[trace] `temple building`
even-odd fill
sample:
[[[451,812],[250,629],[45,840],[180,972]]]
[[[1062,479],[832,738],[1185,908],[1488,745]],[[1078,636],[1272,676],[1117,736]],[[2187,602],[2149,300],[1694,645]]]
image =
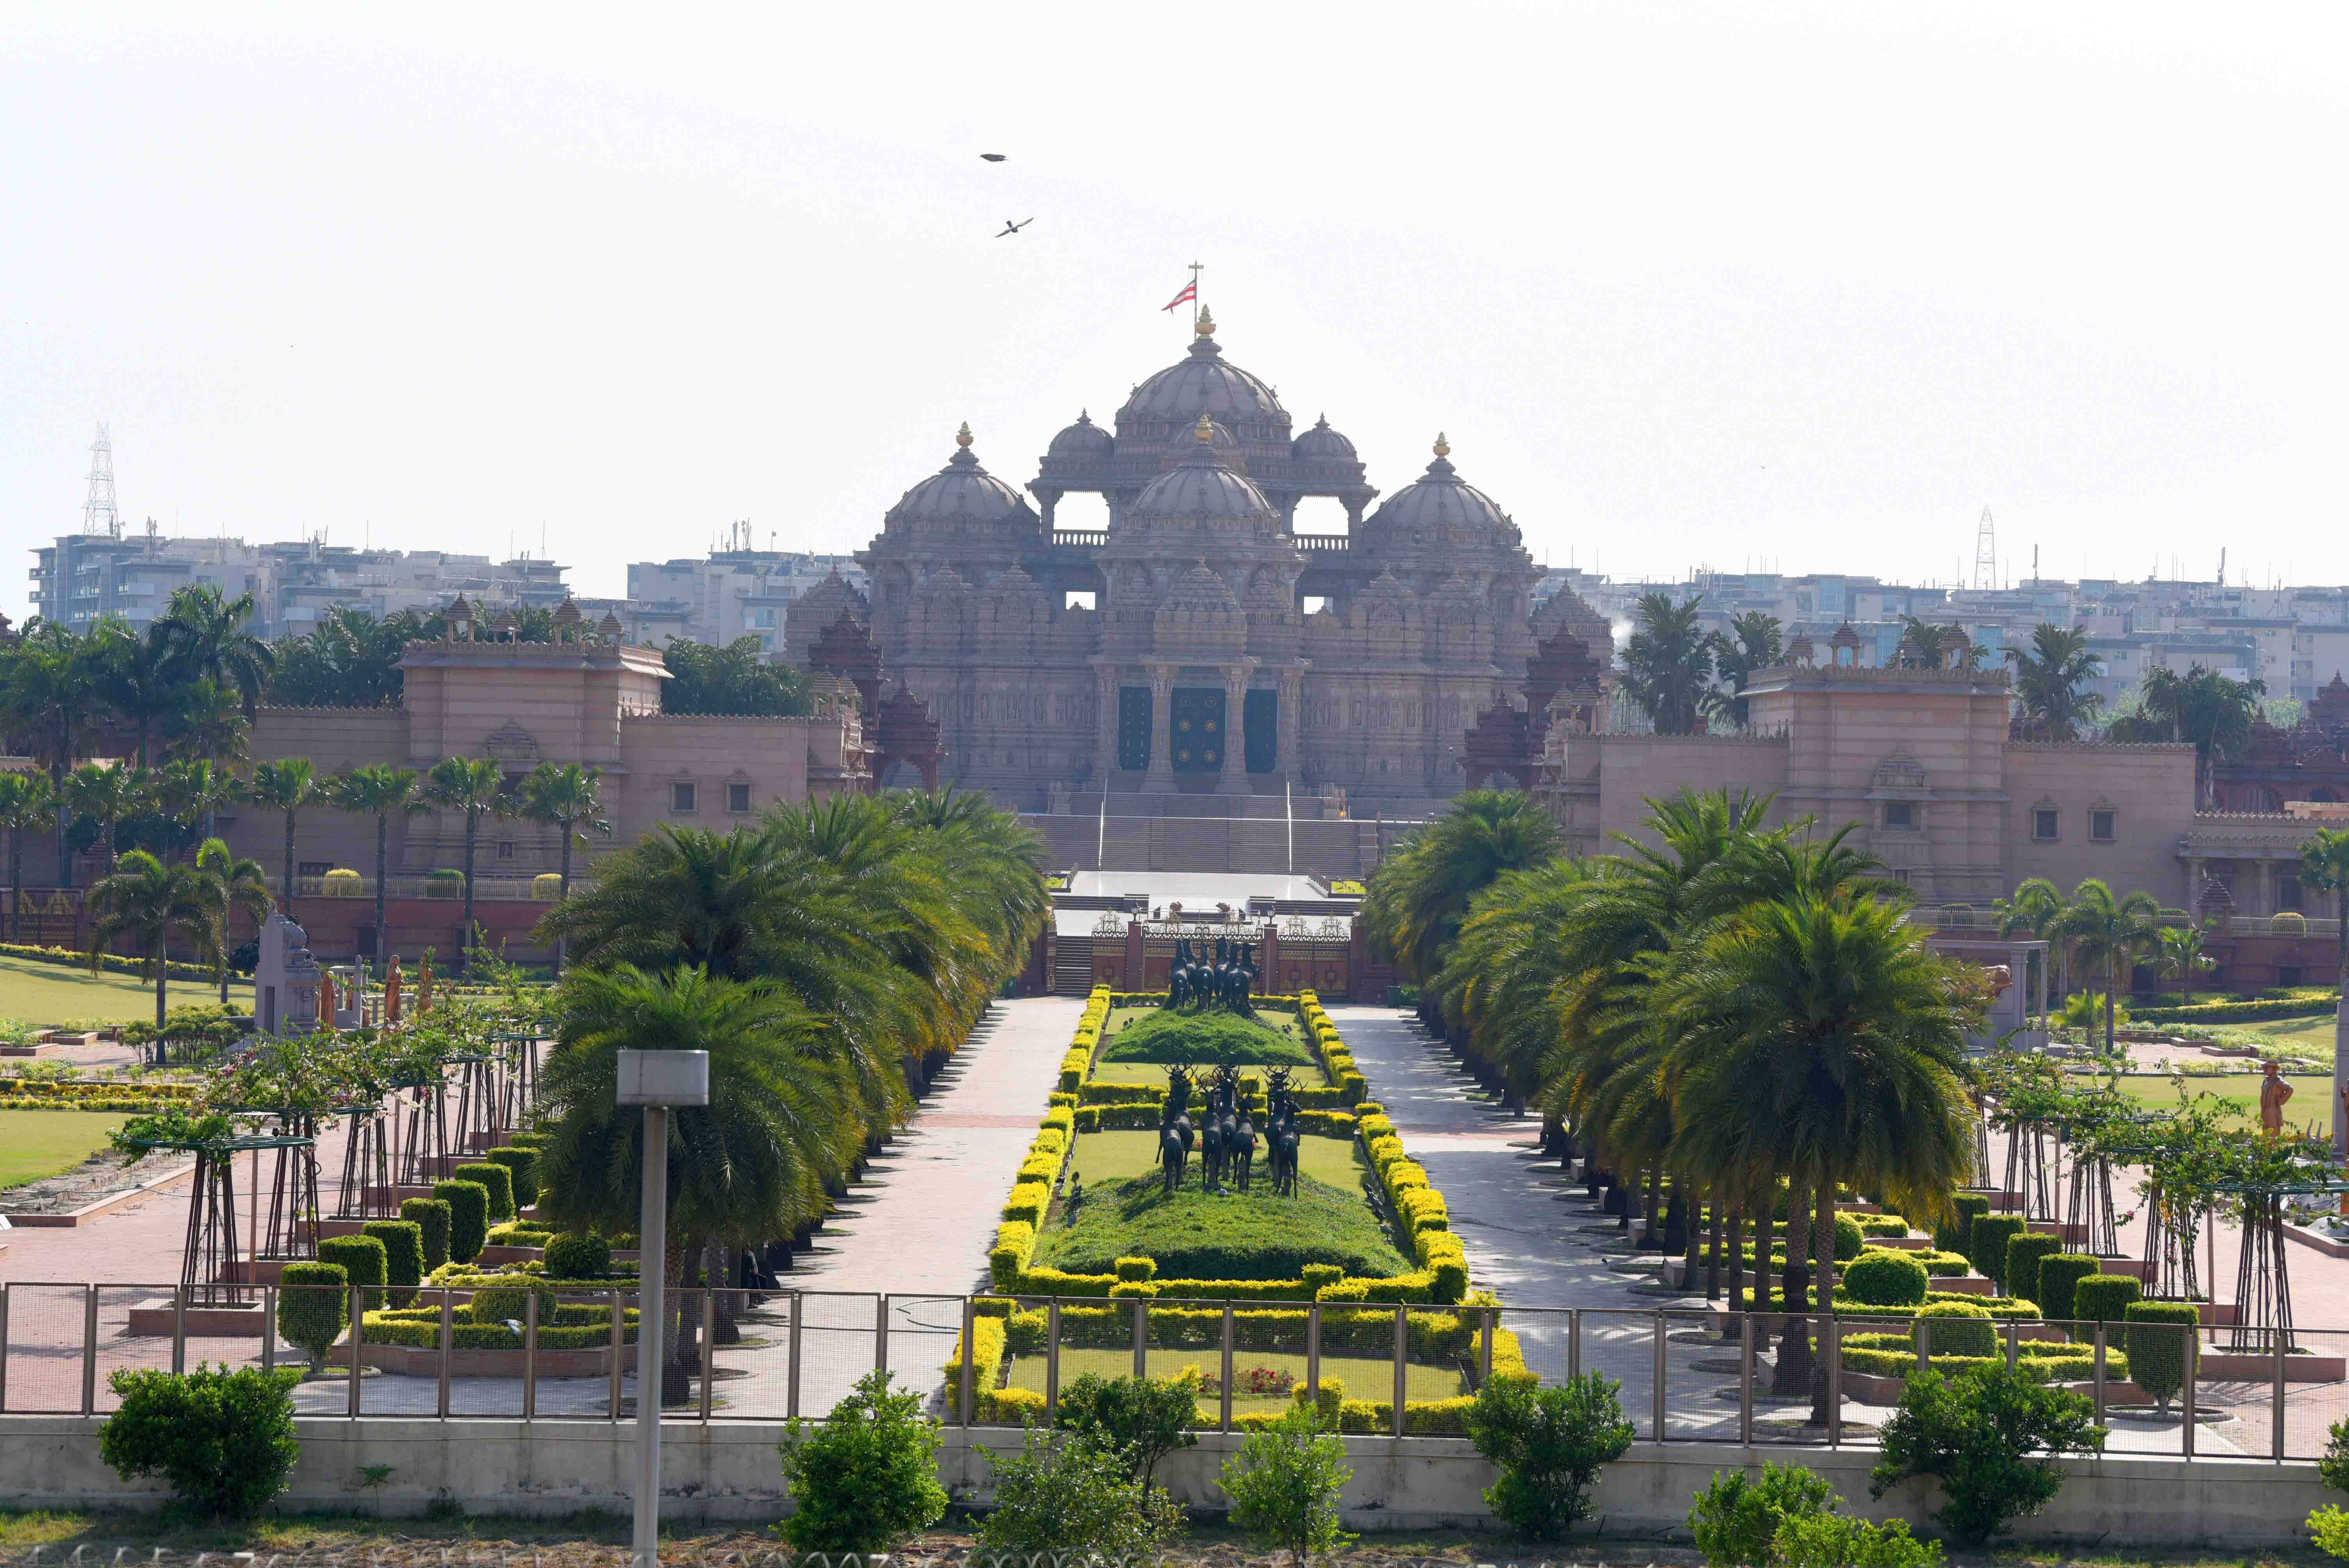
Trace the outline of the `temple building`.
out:
[[[785,656],[807,663],[843,613],[867,631],[888,676],[937,721],[946,782],[988,789],[1003,803],[1033,810],[1084,793],[1241,797],[1344,790],[1356,803],[1426,801],[1459,792],[1472,776],[1464,739],[1485,712],[1518,705],[1537,644],[1565,630],[1579,646],[1553,649],[1554,660],[1603,673],[1613,653],[1606,621],[1568,593],[1531,609],[1537,571],[1507,512],[1460,476],[1440,435],[1424,473],[1381,502],[1351,443],[1323,418],[1300,434],[1269,384],[1225,358],[1212,316],[1203,312],[1185,358],[1141,382],[1105,429],[1084,414],[1051,439],[1025,493],[982,467],[967,425],[945,467],[904,492],[859,560],[872,583],[870,599],[835,579],[807,593],[787,613]],[[1070,494],[1099,494],[1107,505],[1106,529],[1060,529],[1054,513]],[[1338,500],[1347,521],[1343,533],[1298,532],[1298,502],[1316,496]]]

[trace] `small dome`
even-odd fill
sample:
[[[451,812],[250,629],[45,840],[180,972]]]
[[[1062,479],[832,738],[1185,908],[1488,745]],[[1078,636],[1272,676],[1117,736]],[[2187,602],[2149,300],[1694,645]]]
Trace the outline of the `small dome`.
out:
[[[1215,448],[1216,424],[1202,414],[1193,428],[1190,456],[1146,485],[1126,513],[1133,520],[1203,521],[1259,523],[1273,521],[1276,515],[1269,502],[1253,482],[1218,459]]]
[[[1334,462],[1353,463],[1359,460],[1356,449],[1349,439],[1330,428],[1325,416],[1317,419],[1316,425],[1292,442],[1292,457],[1299,462]]]
[[[1092,422],[1087,412],[1081,412],[1079,419],[1057,434],[1050,444],[1047,456],[1050,459],[1092,465],[1109,462],[1114,455],[1115,441],[1110,432]]]
[[[1286,427],[1289,418],[1268,385],[1251,374],[1224,361],[1214,339],[1213,316],[1203,314],[1186,359],[1153,376],[1137,387],[1117,417],[1121,428],[1134,421],[1187,420],[1204,412],[1225,423],[1273,422]]]
[[[1402,488],[1378,508],[1367,521],[1366,528],[1391,533],[1418,533],[1430,540],[1475,533],[1497,533],[1513,541],[1517,531],[1501,509],[1485,493],[1459,479],[1448,458],[1449,443],[1440,433],[1433,446],[1434,457],[1422,478]]]
[[[1011,486],[987,472],[971,451],[972,435],[967,423],[957,432],[957,449],[943,469],[912,487],[885,516],[885,525],[983,525],[999,523],[1030,513],[1024,498]]]

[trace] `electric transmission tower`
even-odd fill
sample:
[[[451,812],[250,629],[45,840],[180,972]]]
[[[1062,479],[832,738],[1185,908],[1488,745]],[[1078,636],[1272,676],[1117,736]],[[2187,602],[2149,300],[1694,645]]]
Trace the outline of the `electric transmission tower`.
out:
[[[1977,590],[1993,590],[1997,587],[1994,525],[1990,509],[1986,505],[1978,524],[1973,587]]]
[[[97,426],[97,436],[91,449],[92,461],[84,511],[84,532],[90,535],[103,531],[110,538],[119,538],[120,523],[116,503],[110,442],[108,427],[103,422]]]

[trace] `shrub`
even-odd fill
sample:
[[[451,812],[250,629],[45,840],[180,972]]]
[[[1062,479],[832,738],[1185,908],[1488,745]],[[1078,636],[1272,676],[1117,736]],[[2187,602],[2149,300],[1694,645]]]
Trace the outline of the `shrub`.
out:
[[[2320,1548],[2335,1559],[2349,1560],[2349,1513],[2335,1506],[2329,1505],[2312,1511],[2304,1523]]]
[[[1937,1302],[1920,1307],[1914,1315],[1920,1324],[1930,1323],[1927,1340],[1929,1357],[1939,1355],[1989,1357],[1999,1353],[1998,1338],[1989,1309],[1970,1303]]]
[[[1196,1417],[1195,1388],[1189,1383],[1123,1377],[1107,1380],[1088,1372],[1061,1389],[1054,1418],[1054,1426],[1081,1437],[1090,1434],[1101,1440],[1126,1469],[1134,1483],[1145,1493],[1152,1488],[1156,1463],[1169,1452],[1194,1446],[1197,1440],[1188,1429]]]
[[[534,1206],[540,1197],[536,1171],[539,1155],[534,1149],[511,1145],[490,1149],[483,1155],[484,1161],[504,1166],[509,1172],[512,1201],[516,1210]]]
[[[449,1180],[435,1184],[431,1195],[448,1205],[450,1214],[448,1249],[450,1261],[469,1264],[478,1256],[485,1241],[489,1220],[490,1191],[481,1182],[467,1180]]]
[[[461,870],[443,868],[427,872],[425,881],[426,897],[435,899],[458,899],[462,897],[464,880]]]
[[[2062,1321],[2075,1318],[2075,1290],[2079,1280],[2102,1272],[2103,1262],[2095,1256],[2058,1253],[2038,1261],[2038,1292],[2033,1297],[2050,1321]]]
[[[2062,1253],[2064,1244],[2059,1237],[2052,1233],[2025,1232],[2009,1238],[2002,1285],[2009,1295],[2044,1302],[2039,1286],[2040,1266],[2044,1258]]]
[[[1182,1514],[1163,1490],[1147,1489],[1133,1479],[1112,1441],[1098,1429],[1064,1433],[1030,1426],[1019,1455],[988,1454],[996,1504],[977,1532],[980,1553],[1059,1558],[1065,1552],[1090,1561],[1146,1559],[1182,1529]]]
[[[1618,1397],[1619,1385],[1595,1373],[1582,1373],[1557,1384],[1538,1387],[1528,1379],[1496,1377],[1485,1379],[1467,1414],[1466,1426],[1479,1454],[1495,1465],[1499,1479],[1484,1494],[1487,1505],[1521,1537],[1539,1541],[1563,1539],[1568,1529],[1589,1513],[1589,1493],[1603,1466],[1621,1457],[1634,1440],[1634,1428],[1624,1418]]]
[[[1965,1253],[1971,1221],[1990,1212],[1990,1199],[1978,1193],[1960,1193],[1953,1198],[1951,1205],[1955,1217],[1946,1229],[1937,1228],[1934,1233],[1935,1250]]]
[[[420,1231],[425,1270],[428,1274],[449,1262],[452,1213],[450,1202],[442,1198],[406,1198],[399,1205],[400,1218],[418,1223]]]
[[[2122,1323],[2127,1308],[2142,1298],[2142,1284],[2133,1276],[2096,1274],[2082,1277],[2074,1287],[2072,1316],[2081,1322]]]
[[[492,1222],[508,1222],[517,1217],[512,1173],[505,1165],[484,1161],[457,1164],[451,1171],[451,1180],[480,1183],[488,1192],[487,1220]]]
[[[1944,1560],[1941,1543],[1915,1541],[1906,1521],[1895,1520],[1879,1526],[1827,1512],[1788,1519],[1772,1543],[1773,1568],[1937,1568]]]
[[[2002,1294],[2006,1293],[2005,1268],[2008,1243],[2013,1236],[2024,1233],[2025,1220],[2015,1215],[1984,1215],[1974,1220],[1969,1227],[1967,1254],[1976,1272],[1997,1282]]]
[[[596,1280],[609,1276],[612,1265],[612,1248],[608,1240],[592,1232],[585,1233],[564,1233],[552,1236],[543,1248],[543,1263],[547,1276],[563,1280]]]
[[[2184,1387],[2189,1343],[2199,1333],[2199,1311],[2193,1302],[2139,1301],[2127,1304],[2123,1310],[2127,1357],[2133,1380],[2166,1412],[2170,1399]]]
[[[1697,1494],[1688,1522],[1709,1568],[1756,1568],[1772,1561],[1773,1543],[1786,1520],[1832,1511],[1839,1502],[1829,1482],[1801,1465],[1782,1466],[1764,1461],[1758,1481],[1743,1471],[1714,1471],[1711,1483]]]
[[[425,1271],[422,1228],[416,1221],[403,1220],[374,1220],[362,1223],[360,1234],[381,1242],[386,1258],[386,1282],[389,1285],[392,1305],[405,1307],[413,1303]]]
[[[468,1315],[474,1325],[527,1325],[528,1298],[535,1293],[542,1300],[538,1319],[544,1325],[554,1316],[554,1292],[538,1284],[536,1276],[526,1274],[496,1275],[495,1283],[484,1282],[474,1287],[468,1308]]]
[[[348,1323],[348,1274],[335,1263],[288,1263],[283,1271],[277,1307],[277,1333],[308,1355],[312,1370],[317,1370]]]
[[[827,1420],[792,1419],[779,1450],[795,1511],[776,1528],[782,1538],[800,1552],[872,1553],[892,1550],[904,1538],[932,1524],[944,1514],[949,1500],[936,1480],[935,1454],[940,1441],[939,1424],[920,1416],[921,1394],[891,1390],[889,1373],[877,1369],[863,1377]]]
[[[1978,1549],[2014,1516],[2035,1512],[2061,1491],[2064,1474],[2052,1459],[2032,1459],[2033,1453],[2101,1452],[2106,1430],[2093,1421],[2093,1403],[2084,1396],[2040,1385],[2030,1373],[1991,1364],[1949,1377],[1928,1369],[1909,1376],[1899,1409],[1881,1428],[1882,1460],[1871,1470],[1871,1492],[1876,1498],[1911,1475],[1939,1478],[1948,1501],[1932,1517],[1952,1542],[1963,1548]]]
[[[362,1235],[323,1238],[317,1244],[318,1260],[343,1267],[352,1285],[379,1288],[388,1283],[388,1253],[384,1243],[372,1235]],[[385,1305],[385,1292],[378,1288],[367,1290],[363,1300],[367,1310],[380,1310]]]
[[[249,1520],[286,1488],[300,1454],[290,1391],[302,1377],[296,1369],[214,1368],[202,1365],[182,1377],[160,1370],[118,1369],[109,1381],[120,1404],[98,1429],[100,1457],[124,1480],[160,1472],[181,1501],[217,1519]]]
[[[1925,1302],[1930,1275],[1924,1264],[1902,1252],[1875,1251],[1863,1253],[1842,1272],[1841,1282],[1845,1291],[1853,1300],[1869,1305],[1920,1305]]]
[[[1239,1453],[1226,1460],[1217,1481],[1231,1501],[1230,1521],[1251,1538],[1289,1550],[1296,1563],[1304,1564],[1312,1552],[1330,1550],[1351,1539],[1340,1529],[1336,1499],[1353,1472],[1346,1463],[1343,1439],[1334,1432],[1319,1431],[1312,1412],[1294,1408],[1247,1438]]]
[[[322,878],[322,892],[324,896],[356,898],[362,892],[362,878],[357,871],[347,868],[332,868]]]
[[[2318,1462],[2319,1475],[2325,1484],[2336,1490],[2349,1491],[2349,1418],[2331,1425],[2327,1448]]]
[[[1865,1244],[1866,1235],[1858,1221],[1853,1217],[1838,1213],[1835,1217],[1834,1259],[1839,1264],[1857,1260]]]
[[[1157,1266],[1154,1259],[1147,1257],[1118,1257],[1113,1264],[1113,1271],[1119,1280],[1128,1282],[1144,1282],[1154,1278]]]

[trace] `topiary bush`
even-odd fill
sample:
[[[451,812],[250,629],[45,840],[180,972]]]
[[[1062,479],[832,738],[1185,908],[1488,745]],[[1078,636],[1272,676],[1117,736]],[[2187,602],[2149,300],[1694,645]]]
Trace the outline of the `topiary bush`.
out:
[[[535,1149],[510,1145],[488,1150],[483,1156],[484,1161],[504,1166],[509,1172],[512,1202],[517,1210],[534,1206],[538,1200],[539,1191],[536,1172],[539,1157]]]
[[[1868,1305],[1913,1306],[1923,1305],[1929,1286],[1929,1273],[1922,1264],[1902,1252],[1879,1250],[1865,1252],[1842,1271],[1841,1283],[1845,1293],[1854,1301]]]
[[[298,1262],[287,1264],[283,1270],[277,1305],[277,1332],[285,1340],[306,1352],[313,1372],[323,1367],[326,1355],[347,1327],[349,1278],[346,1270],[334,1263]]]
[[[469,1305],[470,1320],[478,1325],[523,1325],[527,1323],[528,1298],[535,1294],[540,1299],[539,1321],[545,1324],[553,1315],[554,1291],[540,1285],[534,1276],[524,1274],[498,1275],[495,1283],[475,1286]]]
[[[449,1241],[450,1261],[469,1264],[478,1256],[485,1242],[489,1221],[490,1192],[481,1182],[467,1180],[449,1180],[435,1184],[431,1196],[448,1204],[450,1216]]]
[[[826,1420],[790,1420],[779,1451],[795,1511],[776,1528],[785,1540],[801,1553],[883,1553],[941,1518],[950,1500],[937,1480],[935,1455],[940,1441],[940,1423],[921,1417],[922,1394],[891,1389],[889,1373],[877,1369],[865,1375]]]
[[[98,1429],[100,1458],[124,1480],[160,1473],[182,1502],[216,1519],[250,1520],[286,1488],[300,1454],[290,1390],[303,1377],[297,1369],[217,1368],[202,1366],[181,1377],[161,1370],[117,1369],[108,1382],[120,1403]]]
[[[1697,1493],[1687,1521],[1709,1568],[1755,1568],[1773,1562],[1772,1545],[1786,1520],[1831,1512],[1839,1503],[1830,1482],[1800,1464],[1782,1466],[1765,1461],[1756,1480],[1743,1471],[1714,1471],[1709,1485]]]
[[[1856,1261],[1866,1243],[1866,1235],[1858,1221],[1852,1217],[1839,1213],[1835,1216],[1834,1258],[1838,1263]]]
[[[1969,1228],[1966,1253],[1976,1272],[1997,1282],[2002,1294],[2007,1294],[2004,1276],[2008,1244],[2013,1236],[2023,1233],[2026,1221],[2017,1215],[1986,1215],[1973,1220]]]
[[[422,1228],[419,1222],[404,1219],[370,1221],[362,1223],[360,1234],[381,1242],[386,1256],[386,1279],[393,1306],[405,1307],[413,1303],[425,1272]]]
[[[1989,1309],[1968,1303],[1935,1302],[1918,1308],[1915,1315],[1920,1326],[1930,1323],[1927,1335],[1928,1357],[1941,1355],[1988,1357],[1999,1354],[1998,1336]]]
[[[608,1240],[592,1232],[585,1233],[564,1233],[553,1236],[543,1249],[543,1264],[547,1277],[562,1280],[597,1280],[609,1276],[612,1265],[612,1249]]]
[[[1464,1419],[1478,1453],[1495,1466],[1499,1479],[1483,1494],[1489,1508],[1524,1539],[1557,1541],[1591,1511],[1589,1495],[1603,1467],[1627,1452],[1636,1434],[1620,1409],[1618,1383],[1587,1371],[1553,1386],[1537,1387],[1530,1378],[1493,1377],[1483,1383]]]
[[[1152,1280],[1156,1274],[1157,1265],[1155,1260],[1149,1257],[1123,1256],[1114,1260],[1113,1267],[1117,1279],[1125,1282],[1140,1282]]]
[[[2059,1236],[2045,1233],[2027,1232],[2012,1236],[2007,1243],[2005,1269],[2002,1281],[2006,1295],[2044,1303],[2039,1293],[2040,1266],[2043,1259],[2062,1253],[2064,1244]]]
[[[451,1180],[477,1182],[486,1190],[488,1197],[487,1220],[492,1223],[512,1221],[516,1217],[513,1184],[511,1172],[506,1166],[484,1161],[457,1164],[451,1171]]]
[[[372,1236],[361,1235],[323,1238],[317,1244],[319,1261],[341,1266],[353,1286],[381,1287],[388,1282],[388,1253],[383,1242]],[[379,1288],[367,1289],[363,1299],[367,1310],[380,1310],[385,1305],[385,1292]]]
[[[446,1199],[416,1197],[403,1200],[399,1206],[400,1217],[419,1225],[425,1270],[428,1274],[450,1261],[451,1206]]]
[[[1961,1193],[1954,1196],[1951,1204],[1955,1217],[1946,1227],[1937,1227],[1933,1234],[1935,1250],[1966,1253],[1971,1222],[1990,1212],[1990,1201],[1987,1196],[1976,1193]]]
[[[2123,1308],[2127,1350],[2132,1380],[2156,1401],[2158,1408],[2166,1413],[2170,1400],[2184,1387],[2190,1345],[2199,1337],[2199,1314],[2197,1305],[2188,1302],[2137,1300]]]
[[[2065,1321],[2076,1316],[2073,1294],[2080,1279],[2103,1272],[2103,1261],[2092,1255],[2058,1253],[2038,1261],[2038,1292],[2033,1296],[2049,1321]]]
[[[2121,1324],[2127,1307],[2142,1298],[2142,1284],[2133,1276],[2098,1274],[2083,1277],[2075,1284],[2071,1316],[2084,1323]]]

